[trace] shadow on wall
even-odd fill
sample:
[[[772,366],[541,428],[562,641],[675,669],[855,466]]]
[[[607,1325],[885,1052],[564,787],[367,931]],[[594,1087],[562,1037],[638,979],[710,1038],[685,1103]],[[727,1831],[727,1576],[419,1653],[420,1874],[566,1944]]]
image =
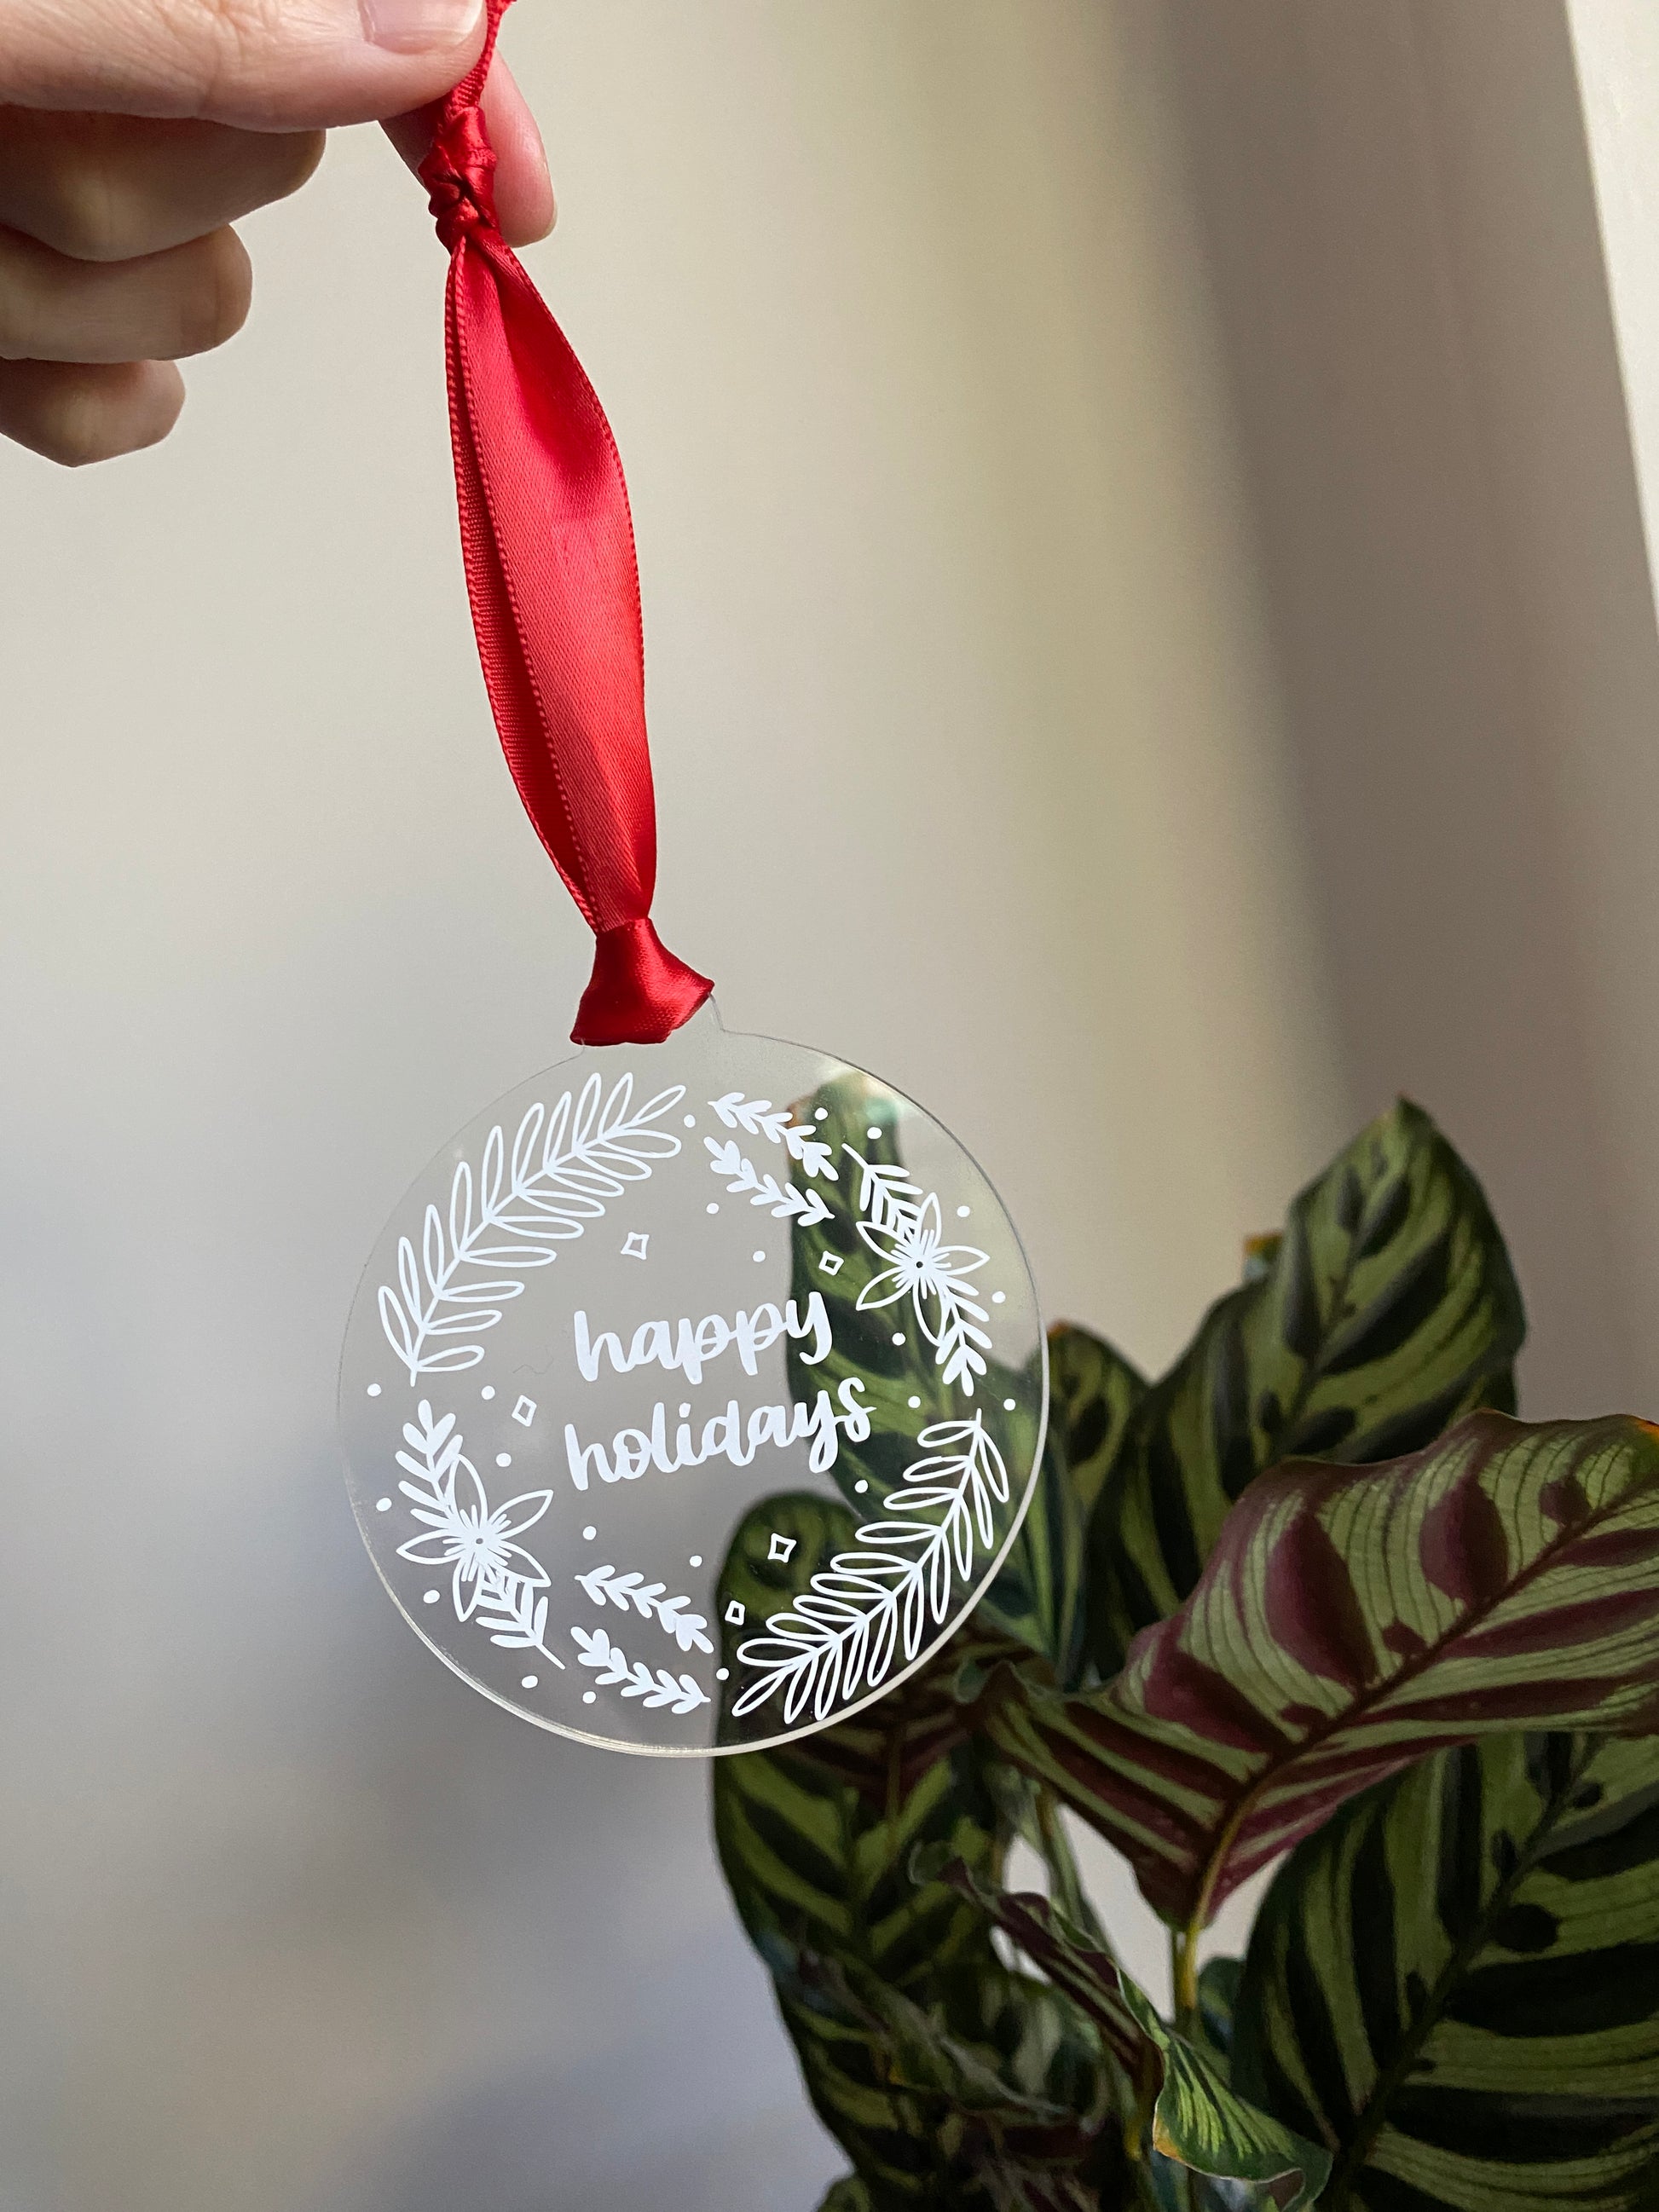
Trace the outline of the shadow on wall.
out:
[[[434,2110],[416,2139],[402,2142],[394,2162],[340,2200],[360,2212],[659,2212],[672,2205],[719,2205],[723,2212],[778,2212],[781,2206],[813,2205],[847,2162],[826,2136],[804,2142],[798,2094],[778,2064],[781,2028],[768,2019],[757,2040],[755,2020],[714,2020],[684,2003],[683,1978],[650,2032],[556,2073],[483,2085],[471,2095]],[[775,2104],[743,2111],[744,2078],[764,2080],[786,2093]],[[688,1986],[716,1990],[726,1963],[723,1949]]]
[[[1390,1],[1332,12],[1312,0],[1230,0],[1140,17],[1147,66],[1166,75],[1183,126],[1230,365],[1273,638],[1356,1120],[1402,1089],[1427,1103],[1481,1172],[1514,1249],[1534,1320],[1522,1389],[1534,1417],[1644,1405],[1659,1395],[1637,1222],[1655,1161],[1639,1084],[1616,1096],[1619,1033],[1641,1010],[1607,1006],[1608,899],[1631,901],[1621,943],[1653,945],[1637,889],[1610,884],[1572,819],[1588,803],[1572,749],[1650,744],[1659,676],[1653,607],[1571,44],[1559,0]]]

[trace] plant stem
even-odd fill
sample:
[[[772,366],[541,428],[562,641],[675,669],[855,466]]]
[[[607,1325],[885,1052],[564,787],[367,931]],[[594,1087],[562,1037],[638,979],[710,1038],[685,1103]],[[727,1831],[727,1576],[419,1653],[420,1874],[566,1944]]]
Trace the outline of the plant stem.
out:
[[[1199,2007],[1198,1987],[1198,1953],[1200,1927],[1196,1919],[1185,1929],[1170,1929],[1170,1943],[1172,2015],[1177,2032],[1191,2039],[1197,2027]]]

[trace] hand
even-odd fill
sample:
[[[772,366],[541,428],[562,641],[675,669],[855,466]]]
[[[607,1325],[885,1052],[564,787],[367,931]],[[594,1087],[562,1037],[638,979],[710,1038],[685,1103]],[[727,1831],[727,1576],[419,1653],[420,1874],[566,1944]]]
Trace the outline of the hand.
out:
[[[457,82],[477,56],[483,35],[483,0],[0,0],[0,433],[65,465],[102,459],[156,442],[173,426],[185,397],[176,360],[220,344],[242,325],[251,301],[251,264],[230,223],[298,188],[315,171],[329,126],[379,118],[411,167],[427,150],[420,110]],[[483,103],[498,156],[497,200],[503,232],[516,244],[545,235],[555,215],[545,159],[534,123],[504,64],[494,63]]]

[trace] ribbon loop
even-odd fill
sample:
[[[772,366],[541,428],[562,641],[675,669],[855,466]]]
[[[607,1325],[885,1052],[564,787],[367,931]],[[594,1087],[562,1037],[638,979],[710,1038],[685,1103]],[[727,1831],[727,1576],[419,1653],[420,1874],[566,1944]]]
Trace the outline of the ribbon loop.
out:
[[[572,349],[500,230],[495,216],[493,153],[479,104],[505,0],[489,0],[488,36],[477,64],[435,110],[433,145],[418,169],[450,264],[446,294],[447,370],[461,538],[471,607],[487,690],[507,761],[532,823],[597,939],[594,965],[572,1036],[578,1043],[660,1042],[692,1016],[714,987],[662,945],[649,919],[656,873],[654,798],[646,728],[637,560],[624,479],[610,426]]]

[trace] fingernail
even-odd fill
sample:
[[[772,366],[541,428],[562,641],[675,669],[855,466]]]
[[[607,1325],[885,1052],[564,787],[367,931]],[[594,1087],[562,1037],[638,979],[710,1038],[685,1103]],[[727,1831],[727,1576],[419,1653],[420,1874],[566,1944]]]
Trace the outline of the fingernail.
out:
[[[372,43],[394,52],[416,53],[441,51],[459,45],[476,28],[483,10],[483,0],[358,0],[365,36]]]

